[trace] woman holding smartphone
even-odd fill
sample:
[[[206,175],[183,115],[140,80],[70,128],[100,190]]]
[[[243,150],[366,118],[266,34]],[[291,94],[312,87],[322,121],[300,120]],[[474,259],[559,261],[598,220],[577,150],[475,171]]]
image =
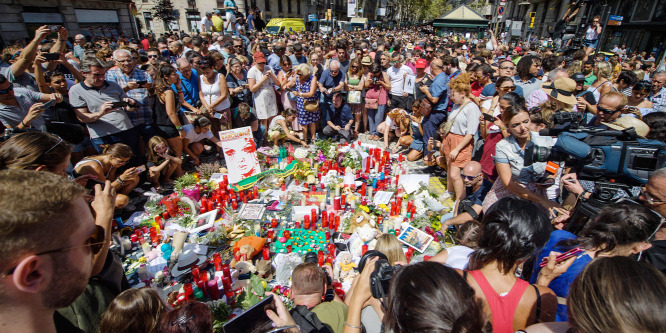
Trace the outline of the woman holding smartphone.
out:
[[[181,101],[185,101],[179,75],[177,74],[176,69],[169,65],[164,65],[158,71],[158,76],[154,84],[155,94],[153,112],[153,121],[160,136],[166,139],[173,151],[175,157],[181,158],[183,147],[183,140],[186,137],[183,125],[187,124],[185,117],[180,109]],[[174,172],[174,177],[179,177],[184,173],[180,164]],[[176,94],[171,88],[171,84],[175,84],[177,90]]]

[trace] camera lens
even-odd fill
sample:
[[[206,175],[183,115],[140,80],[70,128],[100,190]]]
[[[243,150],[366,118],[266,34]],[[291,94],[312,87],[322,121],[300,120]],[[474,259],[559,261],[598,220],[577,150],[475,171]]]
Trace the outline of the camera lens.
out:
[[[307,263],[318,263],[318,257],[316,252],[309,252],[305,255],[304,260],[304,262]]]

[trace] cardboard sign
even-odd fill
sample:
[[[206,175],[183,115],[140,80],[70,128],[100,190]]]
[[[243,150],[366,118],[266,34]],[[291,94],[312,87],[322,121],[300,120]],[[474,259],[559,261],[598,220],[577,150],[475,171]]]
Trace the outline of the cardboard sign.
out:
[[[260,164],[257,156],[255,143],[250,126],[241,128],[228,130],[219,132],[227,168],[229,173],[228,180],[230,184],[237,183],[243,179],[253,176],[261,172],[260,168]]]

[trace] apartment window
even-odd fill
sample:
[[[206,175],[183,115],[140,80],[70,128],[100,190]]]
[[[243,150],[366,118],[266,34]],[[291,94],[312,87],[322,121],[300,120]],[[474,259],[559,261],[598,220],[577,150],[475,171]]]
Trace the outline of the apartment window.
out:
[[[217,7],[215,8],[223,8],[224,6],[224,0],[217,0]]]
[[[197,8],[196,0],[187,0],[187,4],[188,8]]]
[[[301,2],[300,0],[296,0],[297,12],[299,16],[301,13]]]
[[[283,9],[282,2],[282,0],[278,0],[277,2],[278,6],[278,12],[282,13]]]
[[[290,14],[291,14],[292,10],[292,2],[291,0],[287,0],[287,13]]]
[[[265,6],[264,10],[265,12],[269,12],[271,11],[270,4],[270,0],[264,0],[264,8]]]
[[[144,22],[144,27],[145,29],[150,31],[154,31],[154,25],[153,21],[152,14],[151,12],[143,12]]]
[[[199,12],[187,12],[186,15],[187,22],[188,28],[190,32],[199,31],[201,24],[201,16]]]

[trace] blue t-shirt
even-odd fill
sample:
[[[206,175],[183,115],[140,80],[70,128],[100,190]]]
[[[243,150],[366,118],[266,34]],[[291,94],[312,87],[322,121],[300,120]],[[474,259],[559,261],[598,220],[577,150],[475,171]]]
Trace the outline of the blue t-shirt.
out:
[[[322,74],[321,78],[319,79],[319,83],[321,83],[325,89],[335,88],[339,85],[341,81],[344,82],[345,74],[341,69],[337,76],[333,77],[331,74],[330,69],[326,69]],[[324,94],[326,100],[331,102],[333,92],[330,94]]]
[[[432,84],[429,89],[432,96],[439,99],[437,103],[433,107],[433,111],[446,111],[448,104],[448,83],[449,79],[447,74],[441,71],[434,79]]]
[[[224,6],[227,7],[236,7],[235,1],[231,0],[225,0],[224,2]],[[233,14],[234,14],[234,10],[230,9],[225,9],[226,13]]]
[[[251,14],[250,13],[247,17],[247,22],[249,31],[250,30],[254,30],[254,16]]]
[[[191,70],[192,74],[189,80],[185,79],[181,72],[178,70],[178,74],[181,80],[181,84],[184,96],[186,102],[195,107],[199,102],[199,74],[195,70]],[[189,111],[188,109],[181,105],[181,111]],[[175,84],[172,84],[172,88],[176,93],[176,88]]]
[[[548,286],[558,297],[567,298],[568,296],[570,287],[575,279],[592,260],[590,256],[585,253],[579,255],[565,273],[554,279]],[[578,238],[574,234],[563,230],[556,230],[551,233],[550,238],[543,248],[540,254],[536,257],[533,272],[529,283],[536,283],[537,278],[541,268],[539,265],[542,261],[544,257],[548,257],[551,251],[563,253],[571,249],[566,247],[556,246],[559,241]],[[559,303],[557,307],[556,321],[568,321],[567,306]]]
[[[326,121],[331,121],[334,125],[338,126],[345,127],[353,117],[350,106],[345,103],[341,107],[341,109],[335,109],[332,105],[326,115]],[[339,116],[338,114],[339,111]]]
[[[475,191],[473,191],[473,187],[466,187],[466,195],[465,199],[471,201],[473,204],[481,206],[483,205],[483,201],[491,188],[494,184],[484,177],[481,186]]]

